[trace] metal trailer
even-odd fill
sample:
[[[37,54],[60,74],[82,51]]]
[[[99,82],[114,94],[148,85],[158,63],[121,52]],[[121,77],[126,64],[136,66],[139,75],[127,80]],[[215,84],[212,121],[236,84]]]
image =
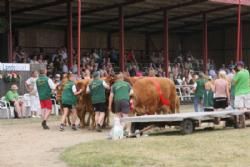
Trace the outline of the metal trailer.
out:
[[[152,115],[136,116],[124,118],[121,119],[122,122],[127,123],[131,123],[131,133],[135,135],[140,134],[154,126],[160,127],[171,126],[176,126],[180,127],[180,130],[182,134],[192,134],[195,129],[196,128],[200,127],[201,123],[210,123],[219,124],[221,120],[222,121],[226,121],[225,122],[226,127],[243,128],[247,127],[245,122],[246,118],[249,118],[250,111],[230,110],[222,110],[224,111],[202,112],[198,112],[180,113],[165,115]]]

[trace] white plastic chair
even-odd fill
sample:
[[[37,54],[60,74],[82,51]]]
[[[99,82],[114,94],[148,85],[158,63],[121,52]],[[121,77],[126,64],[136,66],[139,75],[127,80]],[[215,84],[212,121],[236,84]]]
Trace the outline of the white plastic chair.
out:
[[[10,103],[5,100],[5,97],[2,97],[0,100],[0,101],[2,105],[1,107],[0,105],[0,118],[4,118],[11,119],[9,118],[14,117],[14,107],[10,106]]]
[[[27,117],[31,116],[31,110],[30,112],[31,102],[30,95],[29,94],[25,94],[22,96],[21,97],[24,103],[25,109],[25,116],[29,116]]]

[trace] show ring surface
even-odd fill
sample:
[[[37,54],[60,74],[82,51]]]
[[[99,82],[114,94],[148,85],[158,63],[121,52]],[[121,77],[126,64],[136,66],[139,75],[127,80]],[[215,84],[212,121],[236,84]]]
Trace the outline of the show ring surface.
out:
[[[243,128],[247,127],[245,121],[247,117],[249,119],[248,115],[250,114],[250,110],[222,110],[224,111],[203,112],[199,112],[181,113],[165,115],[151,115],[137,116],[124,118],[123,117],[121,121],[127,123],[131,123],[131,130],[132,134],[136,134],[140,133],[141,134],[153,126],[161,127],[170,126],[179,126],[182,134],[191,134],[196,129],[194,128],[200,127],[201,123],[209,123],[220,124],[221,121],[225,121],[225,123],[226,127]]]

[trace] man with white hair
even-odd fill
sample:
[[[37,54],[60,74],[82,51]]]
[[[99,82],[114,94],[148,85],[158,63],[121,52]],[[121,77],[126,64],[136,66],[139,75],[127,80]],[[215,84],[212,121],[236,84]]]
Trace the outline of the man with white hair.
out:
[[[236,65],[237,65],[237,69],[238,71],[234,77],[233,80],[234,85],[235,83],[235,103],[234,107],[242,110],[248,108],[246,109],[250,109],[250,96],[249,75],[249,71],[244,68],[244,64],[242,61],[238,61]]]
[[[10,90],[6,93],[5,98],[5,100],[9,102],[11,106],[15,108],[14,115],[15,113],[15,118],[18,118],[23,117],[24,110],[25,110],[23,101],[19,99],[18,88],[16,84],[12,84]]]

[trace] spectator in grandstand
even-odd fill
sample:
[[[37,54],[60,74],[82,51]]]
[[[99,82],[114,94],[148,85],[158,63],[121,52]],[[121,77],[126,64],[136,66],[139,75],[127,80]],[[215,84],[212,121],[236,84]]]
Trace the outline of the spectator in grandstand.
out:
[[[77,117],[76,109],[77,97],[75,97],[84,91],[81,88],[78,92],[74,83],[75,78],[73,73],[68,73],[67,76],[68,80],[63,87],[62,97],[62,101],[63,113],[60,126],[60,131],[63,131],[65,126],[65,122],[70,110],[71,110],[72,118],[72,128],[73,130],[77,130],[76,125],[75,125]]]
[[[214,81],[214,109],[221,109],[219,108],[225,109],[227,107],[230,100],[229,85],[229,84],[226,78],[226,72],[224,70],[220,70],[218,76],[220,77]]]
[[[194,106],[195,112],[201,112],[202,110],[202,100],[205,89],[205,82],[204,75],[201,71],[199,74],[199,78],[196,81],[194,85]]]
[[[78,65],[76,60],[74,60],[72,68],[72,72],[73,74],[77,74],[78,70]]]
[[[117,59],[119,59],[118,54],[115,49],[112,49],[111,54],[111,62],[114,63],[118,63],[119,60]]]
[[[30,63],[33,64],[39,64],[37,56],[38,55],[34,55],[32,59],[30,59]]]
[[[137,60],[136,60],[134,51],[132,50],[130,50],[127,54],[126,61],[127,59],[127,63],[133,63],[137,64]]]
[[[47,72],[47,70],[45,69],[41,69],[40,71],[40,75],[36,82],[37,86],[38,93],[40,101],[42,116],[43,122],[42,120],[42,125],[43,129],[49,129],[49,126],[47,125],[47,121],[51,113],[52,109],[52,103],[51,99],[52,91],[54,91],[56,88],[56,86],[52,80],[46,76]]]
[[[25,84],[26,88],[29,93],[30,97],[30,101],[31,105],[30,107],[31,113],[33,118],[37,117],[41,117],[39,116],[40,112],[40,103],[37,90],[36,81],[38,78],[38,71],[33,71],[31,77],[27,80],[26,80]]]
[[[69,72],[68,68],[68,64],[67,60],[63,60],[63,62],[62,69],[63,73],[68,73]]]
[[[5,97],[5,100],[10,103],[10,105],[14,107],[14,110],[15,118],[22,118],[24,115],[25,108],[24,106],[24,102],[19,98],[18,89],[18,88],[16,84],[12,84],[10,90],[6,93]]]
[[[250,109],[250,95],[249,78],[249,72],[248,70],[244,68],[244,63],[241,61],[240,61],[236,64],[238,72],[236,74],[233,79],[233,83],[235,84],[235,100],[234,107],[241,110],[246,109],[244,108]]]
[[[59,55],[61,56],[62,60],[67,60],[68,56],[67,54],[67,50],[66,47],[61,47],[59,51]]]

